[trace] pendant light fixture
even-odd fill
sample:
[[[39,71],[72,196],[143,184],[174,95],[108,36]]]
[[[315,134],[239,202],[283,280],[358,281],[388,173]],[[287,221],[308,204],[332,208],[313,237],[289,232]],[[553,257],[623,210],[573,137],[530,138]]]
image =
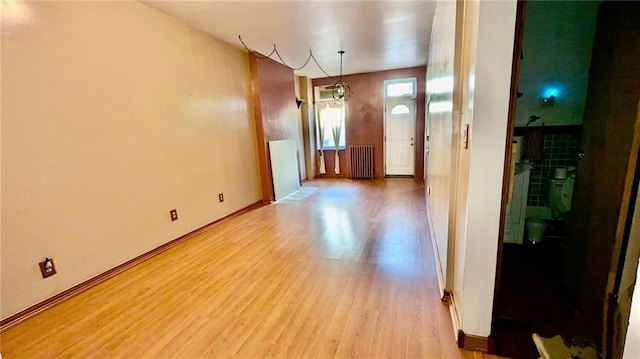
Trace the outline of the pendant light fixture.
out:
[[[342,81],[342,63],[343,55],[345,52],[344,50],[340,50],[338,53],[340,56],[340,70],[339,81],[334,84],[333,89],[332,95],[335,100],[347,100],[350,95],[350,88],[347,83]]]

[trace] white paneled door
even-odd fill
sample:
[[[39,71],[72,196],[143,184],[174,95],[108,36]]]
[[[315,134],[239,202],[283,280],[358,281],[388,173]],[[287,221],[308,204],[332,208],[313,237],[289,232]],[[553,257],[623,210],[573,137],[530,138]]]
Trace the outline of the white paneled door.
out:
[[[385,175],[414,175],[415,141],[415,99],[404,99],[402,100],[387,100],[385,104]]]

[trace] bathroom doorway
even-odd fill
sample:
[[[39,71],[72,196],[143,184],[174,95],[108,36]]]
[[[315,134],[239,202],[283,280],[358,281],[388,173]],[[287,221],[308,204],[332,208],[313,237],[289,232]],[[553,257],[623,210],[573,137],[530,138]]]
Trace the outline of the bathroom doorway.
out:
[[[521,47],[516,49],[517,88],[514,92],[510,133],[525,143],[513,145],[505,177],[511,182],[525,170],[529,171],[526,198],[524,238],[509,241],[506,225],[500,248],[492,333],[498,354],[518,358],[537,358],[538,354],[531,338],[533,332],[548,338],[557,334],[586,337],[616,357],[624,342],[624,328],[609,325],[625,315],[607,302],[607,296],[616,297],[620,288],[618,264],[623,262],[637,187],[636,167],[640,134],[638,107],[640,92],[640,69],[635,59],[640,58],[639,3],[551,2],[520,2]],[[545,227],[536,238],[526,225],[535,220]],[[503,209],[516,199],[503,195]],[[638,260],[637,252],[631,260]]]

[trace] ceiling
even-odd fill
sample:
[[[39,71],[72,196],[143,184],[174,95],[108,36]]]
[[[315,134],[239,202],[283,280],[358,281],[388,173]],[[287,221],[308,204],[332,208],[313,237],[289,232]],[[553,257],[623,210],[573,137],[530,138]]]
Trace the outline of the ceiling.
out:
[[[343,65],[343,75],[426,65],[431,28],[437,0],[407,1],[396,0],[388,1],[241,1],[153,1],[143,0],[142,3],[159,10],[215,37],[242,49],[239,35],[248,48],[266,55],[272,52],[275,47],[288,66],[295,68],[304,64],[311,50],[320,65],[330,76],[338,76],[340,72],[340,50],[344,50]],[[326,76],[312,60],[303,69],[295,71],[297,75],[317,78]],[[272,59],[279,61],[274,53]]]

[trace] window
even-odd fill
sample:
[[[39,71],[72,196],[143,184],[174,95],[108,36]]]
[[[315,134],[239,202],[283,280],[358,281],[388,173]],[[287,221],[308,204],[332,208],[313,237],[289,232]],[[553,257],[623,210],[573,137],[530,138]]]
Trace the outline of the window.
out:
[[[316,103],[316,110],[317,126],[316,131],[318,138],[318,148],[320,148],[320,137],[322,133],[322,149],[336,149],[334,141],[334,129],[340,132],[338,149],[342,149],[346,148],[345,132],[346,132],[345,124],[346,112],[344,101],[320,101]]]
[[[384,80],[384,98],[416,98],[416,92],[417,82],[416,78],[403,78],[405,79]]]
[[[410,114],[410,112],[409,108],[405,105],[403,104],[399,104],[401,105],[397,105],[392,108],[391,113],[393,115]]]
[[[315,87],[316,131],[317,140],[319,148],[334,150],[335,149],[346,149],[346,129],[345,125],[346,119],[346,106],[344,100],[335,100],[333,97],[333,86],[321,86]],[[334,141],[334,131],[339,134],[338,147]]]

